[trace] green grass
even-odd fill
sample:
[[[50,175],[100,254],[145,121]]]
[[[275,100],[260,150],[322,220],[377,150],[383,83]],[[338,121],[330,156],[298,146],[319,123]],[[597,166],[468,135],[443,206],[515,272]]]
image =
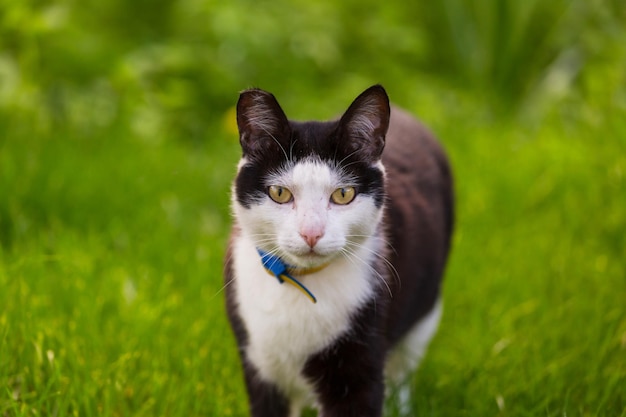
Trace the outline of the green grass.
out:
[[[229,221],[228,192],[238,154],[236,139],[215,125],[210,140],[200,147],[177,142],[150,143],[116,131],[85,137],[60,134],[42,139],[23,136],[0,142],[0,235],[2,243],[0,261],[0,415],[171,415],[246,415],[246,401],[236,348],[225,318],[221,274]],[[423,111],[449,150],[455,170],[458,201],[458,221],[454,249],[445,282],[445,312],[439,333],[413,382],[415,415],[590,416],[626,416],[626,330],[625,209],[626,144],[622,114],[605,114],[600,135],[595,125],[582,121],[566,122],[554,116],[549,123],[533,127],[508,119],[493,124],[468,107],[450,112],[453,123],[441,119],[425,105]]]
[[[0,272],[1,338],[0,353],[1,413],[30,415],[34,409],[45,415],[190,415],[240,415],[242,392],[236,354],[224,317],[221,293],[221,261],[228,222],[228,185],[236,156],[235,141],[214,144],[217,149],[185,149],[169,146],[158,147],[107,137],[84,139],[57,137],[44,141],[24,139],[2,145],[2,182],[3,248]]]

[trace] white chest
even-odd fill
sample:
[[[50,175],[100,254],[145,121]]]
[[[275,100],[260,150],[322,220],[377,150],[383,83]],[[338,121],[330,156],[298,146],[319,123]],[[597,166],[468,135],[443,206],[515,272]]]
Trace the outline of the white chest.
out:
[[[311,388],[302,376],[301,372],[308,358],[326,347],[350,329],[350,317],[360,306],[372,296],[377,277],[373,277],[369,262],[376,250],[373,239],[369,245],[365,244],[358,255],[360,260],[343,258],[337,259],[322,271],[299,278],[301,282],[317,297],[317,304],[313,303],[297,289],[287,283],[281,284],[264,270],[253,243],[241,235],[234,243],[233,261],[237,299],[240,313],[249,336],[246,352],[249,359],[258,370],[262,378],[275,384],[295,401],[308,401]]]

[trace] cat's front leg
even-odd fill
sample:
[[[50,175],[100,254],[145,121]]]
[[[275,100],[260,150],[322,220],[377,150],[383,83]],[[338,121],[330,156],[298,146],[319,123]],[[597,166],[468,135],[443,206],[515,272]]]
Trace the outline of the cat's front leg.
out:
[[[361,312],[355,319],[353,330],[340,339],[336,341],[325,350],[309,358],[304,369],[304,374],[314,385],[321,417],[381,417],[384,400],[384,340],[374,324],[378,318],[373,308]]]
[[[353,341],[345,343],[329,352],[311,359],[307,364],[305,372],[311,379],[316,381],[315,387],[320,411],[320,417],[380,417],[382,413],[384,400],[384,388],[383,367],[381,361],[376,357],[378,353],[358,342]]]
[[[382,381],[359,392],[350,392],[348,387],[343,387],[346,396],[340,398],[336,396],[329,397],[330,401],[326,400],[324,404],[320,407],[320,417],[381,417],[383,412],[384,390]]]

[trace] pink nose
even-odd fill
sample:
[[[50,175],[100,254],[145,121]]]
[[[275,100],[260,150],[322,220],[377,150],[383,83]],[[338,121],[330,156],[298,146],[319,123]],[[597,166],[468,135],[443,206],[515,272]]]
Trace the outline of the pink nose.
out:
[[[317,232],[303,233],[301,232],[300,234],[302,238],[303,238],[310,248],[313,248],[317,243],[323,236],[323,233]]]

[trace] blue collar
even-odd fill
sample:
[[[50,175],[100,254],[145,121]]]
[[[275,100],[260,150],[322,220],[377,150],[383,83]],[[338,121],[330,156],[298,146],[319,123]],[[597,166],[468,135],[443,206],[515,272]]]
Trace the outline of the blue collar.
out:
[[[292,274],[304,275],[321,270],[325,265],[323,267],[312,269],[302,269],[289,265],[277,256],[271,254],[260,249],[257,249],[264,267],[269,274],[277,278],[280,283],[288,282],[305,294],[313,303],[317,302],[316,298],[301,282],[294,278]]]

